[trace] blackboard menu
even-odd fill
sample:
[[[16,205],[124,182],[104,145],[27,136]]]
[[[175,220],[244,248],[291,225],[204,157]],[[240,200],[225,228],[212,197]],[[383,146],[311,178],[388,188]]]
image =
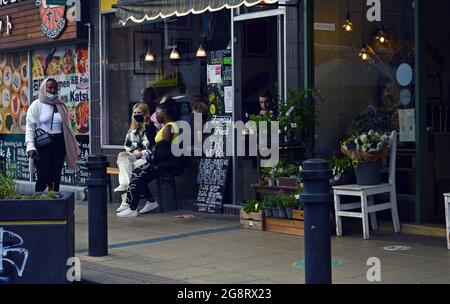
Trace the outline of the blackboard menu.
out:
[[[7,163],[12,163],[15,167],[16,180],[30,181],[29,161],[26,152],[25,136],[20,134],[0,134],[0,156],[5,157]],[[66,162],[62,170],[61,184],[77,186],[84,186],[86,178],[88,174],[86,166],[80,166],[80,172],[75,173],[68,169]],[[81,157],[84,159],[89,155],[89,137],[85,136],[77,135],[76,138],[80,145],[82,153]],[[34,176],[33,181],[36,181],[36,176]]]
[[[201,158],[199,166],[199,170],[197,178],[198,192],[197,198],[194,204],[194,211],[213,213],[222,213],[223,201],[225,191],[227,175],[230,164],[230,158]]]

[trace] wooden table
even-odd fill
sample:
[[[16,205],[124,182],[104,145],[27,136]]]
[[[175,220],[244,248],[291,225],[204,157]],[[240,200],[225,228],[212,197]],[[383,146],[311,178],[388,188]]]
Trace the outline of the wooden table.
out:
[[[266,194],[270,195],[274,195],[280,192],[283,192],[289,194],[297,194],[299,189],[298,187],[278,186],[273,186],[257,184],[252,184],[251,186],[253,199],[257,199],[257,200],[261,199],[260,196]]]
[[[446,225],[446,231],[447,243],[447,247],[450,251],[450,193],[446,193],[448,194],[444,194],[445,206]]]

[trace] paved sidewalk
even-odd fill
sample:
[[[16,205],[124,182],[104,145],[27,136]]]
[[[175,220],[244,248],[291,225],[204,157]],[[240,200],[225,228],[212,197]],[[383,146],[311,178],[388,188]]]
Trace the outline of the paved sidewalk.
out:
[[[78,202],[76,206],[76,252],[82,263],[82,280],[97,283],[166,284],[183,283],[274,283],[278,284],[293,283],[304,283],[304,239],[299,237],[268,232],[251,231],[239,228],[239,219],[235,216],[198,213],[187,210],[164,213],[153,213],[129,219],[120,219],[115,216],[115,205],[108,208],[108,219],[109,255],[104,257],[88,257],[88,241],[87,204]],[[333,283],[369,283],[366,274],[370,267],[365,264],[370,257],[379,258],[381,263],[381,283],[450,283],[450,250],[446,249],[445,239],[378,232],[374,232],[371,240],[363,240],[361,232],[355,231],[340,238],[332,237]],[[404,246],[403,250],[391,251],[384,249],[386,246]],[[174,217],[180,215],[193,215],[194,217]]]

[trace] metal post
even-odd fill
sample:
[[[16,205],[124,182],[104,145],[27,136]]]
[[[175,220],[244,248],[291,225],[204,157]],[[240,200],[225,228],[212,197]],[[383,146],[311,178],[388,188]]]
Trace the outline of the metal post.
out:
[[[300,199],[304,204],[304,212],[305,224],[304,222],[305,238],[304,246],[305,254],[305,284],[332,284],[331,265],[331,252],[330,213],[331,199],[329,178],[331,178],[331,172],[327,161],[320,159],[311,159],[304,162],[301,174],[304,185],[304,190]]]
[[[89,176],[86,180],[86,185],[88,188],[88,232],[89,256],[103,256],[108,255],[107,219],[107,191],[106,187],[107,183],[107,176],[106,169],[109,164],[107,161],[105,156],[99,155],[90,155],[86,163],[85,163],[88,170]]]

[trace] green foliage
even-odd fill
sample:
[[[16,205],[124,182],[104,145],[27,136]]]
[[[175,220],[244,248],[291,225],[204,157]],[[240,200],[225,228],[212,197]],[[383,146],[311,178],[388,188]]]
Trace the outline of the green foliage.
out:
[[[255,122],[256,126],[256,131],[255,129],[251,130],[256,133],[257,132],[259,132],[260,122],[267,122],[267,131],[269,134],[271,130],[271,126],[270,122],[273,121],[277,120],[276,119],[272,114],[260,115],[251,114],[249,117],[249,121],[251,121]]]
[[[283,176],[296,176],[298,175],[299,167],[297,165],[293,164],[288,164],[287,166],[283,168]]]
[[[290,130],[295,129],[297,133],[300,133],[302,129],[308,136],[317,119],[317,112],[314,105],[314,102],[309,102],[308,96],[311,94],[314,101],[320,100],[320,97],[316,90],[308,89],[300,89],[296,88],[294,89],[289,89],[288,92],[286,101],[279,101],[278,108],[279,113],[278,120],[280,125],[280,129],[289,139],[291,134]]]
[[[279,193],[277,193],[274,197],[274,207],[278,207],[279,208],[283,207],[283,195]]]
[[[260,170],[260,175],[262,178],[265,177],[269,177],[271,174],[272,167],[261,167]]]
[[[265,196],[263,201],[262,204],[262,208],[270,208],[274,207],[274,203],[272,197],[270,196]]]
[[[287,208],[293,208],[298,206],[299,205],[299,201],[294,197],[296,196],[288,195],[283,198],[283,206]]]
[[[56,192],[52,191],[45,193],[27,194],[25,195],[19,194],[16,188],[14,180],[16,179],[18,175],[16,166],[12,163],[6,163],[6,172],[0,172],[0,199],[11,200],[11,199],[20,200],[43,199],[54,199],[59,197]]]
[[[333,176],[334,177],[345,175],[352,169],[352,161],[349,157],[343,156],[345,157],[338,157],[334,155],[329,159],[330,169],[332,170]]]
[[[260,212],[262,208],[260,202],[256,200],[249,200],[243,204],[242,209],[247,213],[256,212]]]

